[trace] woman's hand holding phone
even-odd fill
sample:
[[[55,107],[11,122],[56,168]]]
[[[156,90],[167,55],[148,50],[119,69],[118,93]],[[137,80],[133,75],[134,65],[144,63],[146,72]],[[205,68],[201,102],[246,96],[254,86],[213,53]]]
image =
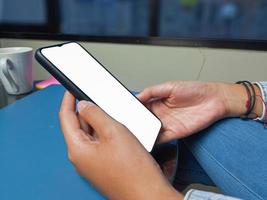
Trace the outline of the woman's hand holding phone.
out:
[[[238,117],[246,112],[247,95],[243,86],[238,84],[214,82],[173,81],[146,88],[143,92],[140,93],[138,97],[161,121],[163,125],[160,134],[158,138],[159,142],[164,142],[189,136],[202,130],[213,124],[215,122],[223,118],[230,117]],[[257,108],[260,108],[255,111],[260,117],[262,110],[260,107],[262,103],[259,100]],[[255,89],[257,94],[260,93],[256,87]]]
[[[83,101],[78,104],[79,113],[76,113],[76,108],[75,99],[71,94],[67,92],[64,97],[59,115],[62,129],[67,144],[69,157],[79,173],[88,180],[105,195],[111,199],[177,199],[182,199],[182,197],[167,181],[157,164],[149,153],[144,148],[132,133],[124,126],[113,119],[97,106],[91,103]]]
[[[106,112],[112,117],[126,126],[138,139],[148,151],[151,151],[153,147],[161,127],[161,121],[155,116],[138,101],[122,83],[121,83],[97,60],[84,48],[80,44],[73,42],[67,42],[69,43],[59,44],[41,48],[37,50],[35,56],[39,63],[56,78],[62,83],[64,87],[74,95],[78,100],[91,100]]]

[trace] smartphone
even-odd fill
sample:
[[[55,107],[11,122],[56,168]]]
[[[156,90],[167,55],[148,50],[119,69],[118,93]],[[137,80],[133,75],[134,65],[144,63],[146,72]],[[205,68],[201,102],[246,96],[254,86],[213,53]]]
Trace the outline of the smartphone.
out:
[[[36,51],[35,56],[36,60],[64,86],[68,90],[79,100],[91,100],[113,118],[127,127],[136,137],[145,148],[147,151],[151,151],[161,128],[161,121],[151,112],[117,79],[96,59],[84,48],[79,43],[74,42],[65,43],[41,48]]]

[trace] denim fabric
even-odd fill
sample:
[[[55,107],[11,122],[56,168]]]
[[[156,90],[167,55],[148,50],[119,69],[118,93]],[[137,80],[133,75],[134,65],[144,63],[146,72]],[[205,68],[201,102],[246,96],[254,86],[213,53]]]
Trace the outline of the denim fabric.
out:
[[[173,183],[174,187],[179,191],[183,191],[189,185],[193,183],[200,183],[205,185],[214,186],[216,185],[213,182],[204,170],[200,165],[188,148],[186,146],[183,141],[179,141],[178,144],[178,150],[179,152],[177,166],[176,172]]]
[[[181,182],[187,184],[200,182],[207,185],[213,185],[213,183],[221,190],[223,194],[247,200],[267,199],[267,130],[263,128],[262,124],[256,121],[250,120],[243,120],[234,118],[220,121],[209,128],[199,133],[187,138],[182,141],[190,151],[193,154],[183,154],[179,156],[184,158],[179,160],[179,165],[182,165],[177,169],[176,184]],[[181,168],[185,171],[187,170],[186,176],[178,172]]]

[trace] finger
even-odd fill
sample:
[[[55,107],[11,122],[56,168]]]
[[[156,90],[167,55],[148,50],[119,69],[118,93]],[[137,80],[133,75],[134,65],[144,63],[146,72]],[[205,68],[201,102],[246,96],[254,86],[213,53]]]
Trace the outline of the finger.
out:
[[[62,111],[75,111],[76,106],[75,103],[75,99],[74,97],[70,92],[66,91],[63,98],[61,105],[60,113]]]
[[[160,98],[165,98],[169,97],[173,88],[173,84],[171,82],[167,82],[167,83],[162,84],[149,87],[145,89],[139,94],[137,96],[140,101],[144,103],[150,101],[152,99],[157,98],[162,99]]]
[[[90,125],[89,127],[88,123],[86,123],[84,119],[78,114],[78,118],[80,122],[80,128],[87,133],[91,134]]]
[[[75,144],[79,143],[79,144],[84,141],[84,133],[80,128],[80,124],[79,120],[75,111],[75,98],[68,92],[66,92],[63,98],[60,111],[59,114],[60,122],[63,134],[65,139],[68,146],[69,147],[73,146]]]
[[[82,118],[80,114],[78,114],[78,116],[80,123],[81,129],[86,133],[86,137],[87,135],[91,141],[96,141],[98,139],[97,136],[91,126]]]
[[[78,104],[78,109],[79,113],[84,120],[96,131],[97,135],[99,138],[104,137],[108,134],[109,134],[109,128],[113,126],[116,121],[113,119],[101,109],[96,105],[91,102],[85,101],[80,101]]]

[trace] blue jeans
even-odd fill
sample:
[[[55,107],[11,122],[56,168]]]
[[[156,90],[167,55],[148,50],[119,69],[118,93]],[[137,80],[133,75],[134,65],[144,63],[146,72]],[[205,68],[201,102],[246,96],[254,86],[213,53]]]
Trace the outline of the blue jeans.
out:
[[[246,121],[234,118],[220,121],[207,129],[199,133],[185,139],[179,141],[179,153],[178,166],[175,178],[174,183],[178,190],[182,189],[186,186],[192,183],[200,183],[211,186],[215,185],[221,190],[223,194],[248,200],[261,199],[267,199],[267,129],[264,129],[262,124],[258,122],[250,120]]]

